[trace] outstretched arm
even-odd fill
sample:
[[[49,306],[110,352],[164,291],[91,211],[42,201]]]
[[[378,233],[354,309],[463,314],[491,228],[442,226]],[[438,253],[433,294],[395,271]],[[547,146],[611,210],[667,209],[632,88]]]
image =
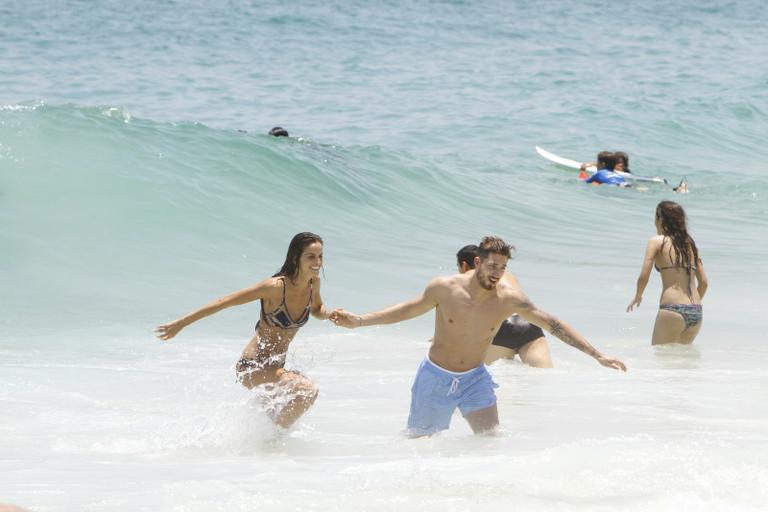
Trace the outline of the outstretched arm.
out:
[[[601,353],[568,324],[562,321],[556,317],[537,308],[526,298],[524,297],[517,313],[526,320],[546,330],[565,343],[593,357],[602,365],[607,367],[626,371],[626,366],[619,360],[607,357]]]
[[[251,287],[238,291],[214,301],[172,322],[158,326],[155,330],[156,336],[163,340],[168,340],[174,337],[185,327],[201,319],[214,314],[226,308],[247,303],[259,299],[264,298],[270,287],[273,286],[272,279],[267,279]]]
[[[410,319],[423,314],[434,308],[437,304],[436,296],[437,286],[436,281],[432,280],[428,285],[422,294],[415,298],[380,310],[362,315],[357,315],[340,308],[333,311],[330,316],[331,320],[338,325],[349,328],[353,328],[372,325],[396,323]]]
[[[659,237],[652,237],[648,242],[639,277],[637,278],[636,292],[635,296],[627,308],[627,312],[631,312],[634,307],[638,307],[642,301],[642,296],[648,283],[653,263],[661,247],[663,238]]]

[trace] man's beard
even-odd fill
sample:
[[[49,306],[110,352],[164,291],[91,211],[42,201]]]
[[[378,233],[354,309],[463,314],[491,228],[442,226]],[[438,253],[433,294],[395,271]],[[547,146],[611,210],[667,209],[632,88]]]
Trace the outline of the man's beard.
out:
[[[490,281],[487,276],[477,269],[475,275],[481,287],[486,290],[493,290],[494,286]]]

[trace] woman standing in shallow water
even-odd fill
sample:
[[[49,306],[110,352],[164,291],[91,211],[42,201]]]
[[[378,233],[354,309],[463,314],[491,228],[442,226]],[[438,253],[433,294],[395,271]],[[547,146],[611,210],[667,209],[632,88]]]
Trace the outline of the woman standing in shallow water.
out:
[[[319,235],[305,232],[294,236],[290,243],[284,264],[275,275],[254,285],[219,299],[177,320],[157,327],[155,331],[160,339],[169,340],[190,324],[232,306],[244,304],[261,299],[261,314],[256,326],[256,334],[246,346],[236,366],[238,378],[243,385],[250,389],[269,382],[287,394],[288,399],[284,406],[273,418],[274,423],[287,428],[312,406],[318,394],[318,390],[310,379],[298,372],[284,369],[286,354],[290,343],[300,328],[308,321],[310,313],[318,319],[327,319],[328,314],[320,295],[320,272],[323,260],[323,242]]]
[[[670,201],[662,201],[657,205],[655,220],[658,235],[650,238],[647,245],[644,261],[637,282],[636,295],[627,308],[628,313],[641,303],[643,293],[648,282],[652,265],[660,273],[663,287],[657,316],[652,337],[652,344],[675,343],[691,344],[701,328],[703,313],[701,301],[708,287],[708,281],[695,242],[687,231],[687,220],[683,208],[677,203]]]

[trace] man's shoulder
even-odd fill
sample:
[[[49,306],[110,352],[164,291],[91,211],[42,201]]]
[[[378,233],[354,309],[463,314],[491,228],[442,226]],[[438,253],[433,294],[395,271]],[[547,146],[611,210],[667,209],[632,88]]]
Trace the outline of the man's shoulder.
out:
[[[498,286],[499,294],[499,299],[506,303],[510,303],[517,307],[526,306],[530,301],[519,285],[514,285],[508,282],[502,282],[503,286]]]
[[[462,285],[466,278],[460,274],[454,274],[450,275],[438,276],[434,278],[429,282],[428,287],[438,289],[442,289],[453,288]]]
[[[522,289],[516,281],[503,280],[497,286],[500,296],[507,298],[513,298],[518,297],[524,295]]]

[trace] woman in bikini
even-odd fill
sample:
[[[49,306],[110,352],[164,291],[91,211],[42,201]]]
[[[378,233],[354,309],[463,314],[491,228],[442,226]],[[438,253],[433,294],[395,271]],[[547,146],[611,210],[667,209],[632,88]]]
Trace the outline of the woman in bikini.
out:
[[[649,239],[634,298],[627,308],[628,312],[639,306],[653,265],[661,276],[663,289],[652,337],[652,344],[675,343],[691,344],[701,328],[703,316],[701,301],[707,289],[708,281],[695,242],[687,231],[687,222],[685,212],[679,204],[671,201],[662,201],[657,205],[655,221],[658,235]]]
[[[287,428],[310,408],[318,394],[318,390],[310,379],[298,372],[284,369],[286,355],[289,345],[300,328],[308,321],[310,313],[316,318],[327,319],[329,313],[323,304],[320,294],[320,280],[319,276],[323,261],[323,241],[319,236],[305,231],[294,236],[290,243],[285,261],[281,269],[273,276],[254,285],[219,299],[179,319],[156,328],[157,337],[168,341],[190,324],[232,306],[240,305],[261,299],[261,312],[255,335],[246,346],[236,366],[238,378],[243,385],[250,389],[262,384],[272,384],[288,397],[283,408],[273,416],[274,423]]]

